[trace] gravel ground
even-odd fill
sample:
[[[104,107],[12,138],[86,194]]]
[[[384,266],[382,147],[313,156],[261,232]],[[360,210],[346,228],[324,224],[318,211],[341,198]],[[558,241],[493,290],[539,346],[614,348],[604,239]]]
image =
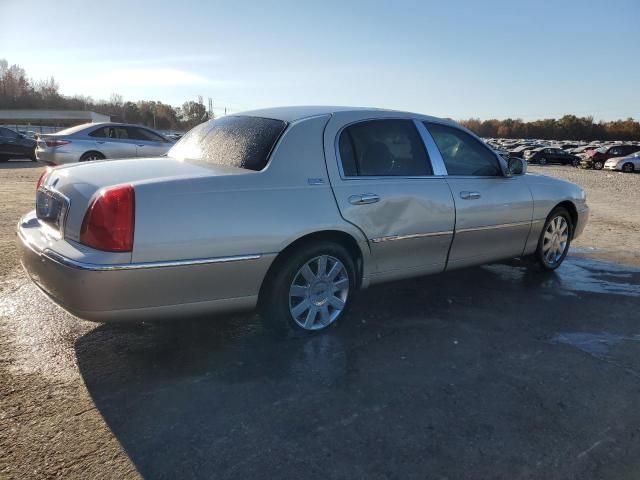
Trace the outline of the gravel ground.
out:
[[[269,338],[255,315],[206,321],[124,327],[81,322],[60,311],[42,296],[20,270],[15,247],[15,226],[21,214],[32,208],[35,182],[42,168],[29,162],[0,163],[0,198],[4,199],[0,222],[0,478],[250,478],[254,477],[353,478],[593,478],[640,479],[640,415],[637,398],[640,387],[638,311],[640,304],[640,277],[638,249],[640,219],[637,205],[640,177],[551,166],[530,169],[574,181],[586,189],[593,216],[574,253],[557,273],[545,277],[534,274],[517,262],[470,269],[371,289],[360,294],[348,319],[331,334],[284,342]]]

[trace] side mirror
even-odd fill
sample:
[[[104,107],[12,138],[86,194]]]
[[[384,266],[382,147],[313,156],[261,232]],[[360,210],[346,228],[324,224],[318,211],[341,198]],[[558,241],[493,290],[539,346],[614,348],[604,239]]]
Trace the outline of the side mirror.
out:
[[[514,176],[517,175],[524,175],[527,170],[527,162],[520,158],[516,157],[512,157],[508,159],[508,170],[509,174]]]

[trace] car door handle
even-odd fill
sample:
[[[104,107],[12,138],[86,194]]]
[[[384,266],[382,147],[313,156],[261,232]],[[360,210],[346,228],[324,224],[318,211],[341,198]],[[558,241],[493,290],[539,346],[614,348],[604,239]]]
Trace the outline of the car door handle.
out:
[[[143,147],[146,145],[142,144],[137,144],[138,147]]]
[[[471,191],[461,191],[460,194],[460,198],[463,199],[470,200],[477,199],[481,198],[481,194],[479,192]]]
[[[104,141],[96,141],[97,144],[103,144],[106,142]]]
[[[362,194],[358,195],[353,195],[349,197],[349,202],[354,205],[359,205],[375,203],[379,201],[380,197],[375,194]]]

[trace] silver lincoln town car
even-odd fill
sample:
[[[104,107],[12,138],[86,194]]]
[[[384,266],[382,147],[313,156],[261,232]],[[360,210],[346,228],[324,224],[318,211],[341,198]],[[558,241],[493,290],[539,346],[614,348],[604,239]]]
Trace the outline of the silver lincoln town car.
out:
[[[584,191],[574,184],[540,175],[525,174],[526,164],[517,157],[506,162],[471,132],[448,120],[398,111],[336,107],[289,107],[253,111],[209,121],[192,129],[168,153],[168,157],[94,162],[48,169],[37,184],[36,209],[19,220],[18,231],[23,265],[35,283],[54,301],[79,318],[97,321],[135,321],[258,307],[268,325],[313,331],[327,328],[343,315],[355,291],[376,283],[434,273],[515,257],[532,256],[543,270],[553,270],[563,262],[573,238],[582,232],[589,216]]]

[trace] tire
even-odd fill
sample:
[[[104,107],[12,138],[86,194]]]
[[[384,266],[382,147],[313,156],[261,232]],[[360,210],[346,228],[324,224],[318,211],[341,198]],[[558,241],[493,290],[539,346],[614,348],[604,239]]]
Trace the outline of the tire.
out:
[[[593,164],[593,169],[598,170],[602,170],[604,166],[604,162],[601,160],[594,160],[592,166]]]
[[[106,158],[105,156],[98,152],[92,151],[88,152],[86,152],[80,157],[79,162],[92,161],[102,160]]]
[[[540,157],[538,160],[538,164],[542,166],[547,164],[547,159],[544,157]]]
[[[551,212],[547,218],[540,236],[535,254],[537,262],[543,271],[552,271],[558,268],[564,260],[568,252],[573,234],[574,226],[569,212],[564,207],[558,207]]]
[[[629,162],[628,162],[624,164],[623,163],[622,170],[623,172],[628,173],[633,173],[635,168],[633,163]]]
[[[318,332],[334,326],[347,310],[356,287],[355,264],[347,249],[337,243],[322,241],[308,244],[296,249],[274,265],[265,282],[259,298],[259,311],[267,328],[278,334],[303,335]],[[335,273],[333,280],[328,277]],[[324,275],[320,273],[324,265]]]

